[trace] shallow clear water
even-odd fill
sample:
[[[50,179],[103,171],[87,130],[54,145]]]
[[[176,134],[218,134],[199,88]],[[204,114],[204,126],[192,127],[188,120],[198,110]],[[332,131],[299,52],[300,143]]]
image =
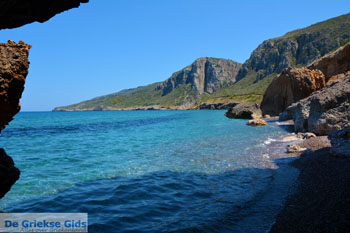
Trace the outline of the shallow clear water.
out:
[[[273,163],[266,154],[266,140],[286,134],[285,130],[273,124],[263,127],[247,127],[244,120],[231,120],[226,118],[223,111],[119,111],[114,112],[57,112],[19,113],[1,135],[0,144],[13,159],[22,173],[20,179],[0,203],[1,211],[12,212],[89,212],[89,232],[114,232],[137,231],[151,232],[186,231],[229,231],[245,228],[239,225],[248,217],[254,215],[251,203],[261,199],[276,182],[276,171]],[[275,214],[275,209],[269,212]]]

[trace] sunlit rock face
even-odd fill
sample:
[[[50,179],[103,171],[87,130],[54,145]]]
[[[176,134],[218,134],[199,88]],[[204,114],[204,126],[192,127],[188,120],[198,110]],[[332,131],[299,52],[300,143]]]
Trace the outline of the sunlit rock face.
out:
[[[18,43],[13,42],[9,41],[9,43],[0,43],[0,131],[12,120],[14,115],[20,111],[20,105],[19,101],[22,95],[24,88],[25,80],[28,73],[29,63],[28,59],[30,46],[22,42]]]
[[[1,43],[0,46],[0,132],[12,120],[14,115],[19,112],[20,108],[20,103],[19,103],[24,87],[26,77],[28,73],[29,64],[28,57],[31,46],[22,42],[17,43],[10,41],[7,43]],[[7,155],[4,149],[0,148],[0,198],[2,198],[10,189],[13,184],[19,179],[20,171],[15,166],[11,157]]]
[[[267,114],[277,116],[293,103],[298,101],[311,95],[312,93],[325,87],[326,82],[325,75],[321,71],[317,70],[311,70],[307,68],[289,68],[285,70],[273,80],[267,89],[264,95],[263,100],[261,104],[262,114]]]

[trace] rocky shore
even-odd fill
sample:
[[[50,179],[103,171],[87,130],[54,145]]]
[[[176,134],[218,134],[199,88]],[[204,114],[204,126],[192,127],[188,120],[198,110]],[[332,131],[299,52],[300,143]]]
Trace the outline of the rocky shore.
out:
[[[304,232],[348,232],[350,225],[350,174],[348,171],[350,164],[350,159],[343,159],[332,156],[331,149],[326,141],[327,137],[318,137],[306,141],[301,144],[301,147],[308,147],[316,151],[309,150],[305,152],[296,160],[290,164],[299,169],[300,173],[298,180],[298,189],[294,194],[288,197],[283,209],[278,215],[275,223],[269,231],[273,233],[282,232]]]
[[[294,132],[312,132],[313,136],[295,145],[291,145],[288,149],[292,154],[300,154],[299,158],[290,164],[300,170],[297,192],[289,196],[282,211],[278,215],[275,223],[269,232],[348,232],[350,227],[350,175],[348,171],[350,164],[350,93],[350,43],[316,61],[307,68],[296,70],[287,70],[275,79],[265,94],[263,104],[263,112],[277,114],[282,111],[279,117],[280,120],[289,120],[294,122]],[[302,91],[307,96],[295,98],[296,94],[304,88],[308,91]],[[287,82],[283,87],[292,91],[285,91],[286,89],[276,88],[277,83]],[[306,135],[311,133],[300,133],[297,135]],[[283,100],[285,102],[277,102]]]
[[[165,95],[177,88],[177,84],[191,84],[195,87],[185,94],[190,103],[194,99],[190,95],[194,89],[197,94],[210,94],[223,87],[225,83],[231,84],[244,78],[251,71],[257,71],[256,82],[273,74],[281,73],[272,82],[265,94],[261,106],[231,103],[200,105],[198,109],[229,109],[225,116],[232,118],[259,119],[248,123],[250,125],[263,125],[262,116],[266,114],[277,116],[282,120],[293,120],[295,132],[314,132],[318,137],[305,136],[305,139],[290,150],[291,154],[301,156],[291,164],[300,170],[297,192],[289,196],[283,209],[277,217],[276,222],[271,228],[269,232],[348,232],[350,228],[350,158],[350,43],[337,49],[340,43],[339,36],[327,47],[327,40],[322,40],[317,48],[309,47],[313,52],[308,56],[300,52],[302,48],[314,41],[320,36],[317,32],[298,35],[297,39],[288,36],[275,40],[265,41],[244,65],[230,61],[205,58],[200,59],[190,66],[176,73],[165,82],[154,89]],[[17,43],[11,41],[0,45],[1,62],[0,67],[0,132],[20,109],[19,101],[22,94],[29,66],[28,56],[31,46],[21,42]],[[0,29],[12,28],[36,21],[44,22],[56,14],[76,6],[89,0],[44,1],[40,0],[20,1],[7,1],[0,1]],[[15,167],[14,162],[4,149],[0,148],[0,199],[4,196],[18,179],[21,172]],[[99,111],[104,110],[177,110],[188,109],[188,106],[168,107],[155,105],[117,109],[99,107],[91,110]],[[305,68],[290,68],[293,66],[308,63],[320,57]],[[334,51],[322,57],[324,48]],[[341,38],[346,39],[350,34],[346,32]],[[63,108],[56,108],[55,111],[63,111]]]

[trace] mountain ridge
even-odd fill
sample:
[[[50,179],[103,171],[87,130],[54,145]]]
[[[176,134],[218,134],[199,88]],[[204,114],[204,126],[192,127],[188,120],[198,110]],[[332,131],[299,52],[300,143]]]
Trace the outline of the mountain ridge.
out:
[[[251,102],[260,103],[268,86],[275,77],[285,69],[291,67],[299,67],[307,65],[339,47],[350,39],[350,14],[345,14],[312,25],[308,27],[289,32],[282,36],[266,40],[255,49],[249,58],[242,64],[226,59],[205,57],[196,59],[192,64],[174,73],[167,80],[134,89],[129,89],[68,106],[55,108],[54,111],[114,110],[133,109],[147,109],[147,107],[155,107],[155,109],[194,109],[201,108],[200,106],[216,104],[226,104],[241,102]]]
[[[109,110],[128,109],[133,108],[138,109],[147,106],[156,106],[160,106],[167,107],[171,109],[185,109],[197,104],[199,96],[205,93],[209,94],[213,93],[217,89],[234,83],[239,70],[242,64],[228,59],[208,57],[202,57],[195,60],[193,63],[178,71],[173,73],[169,78],[162,82],[158,82],[135,88],[127,89],[111,94],[93,98],[93,99],[64,107],[57,107],[53,111],[62,111],[67,110],[74,111],[97,110]],[[125,98],[127,96],[132,98]]]

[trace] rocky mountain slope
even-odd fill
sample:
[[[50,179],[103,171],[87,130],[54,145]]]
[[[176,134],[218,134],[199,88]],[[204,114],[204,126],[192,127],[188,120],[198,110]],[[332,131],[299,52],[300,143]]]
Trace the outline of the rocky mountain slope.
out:
[[[194,63],[187,67],[175,73],[168,79],[157,87],[157,90],[162,90],[163,95],[166,95],[171,92],[176,88],[184,84],[191,84],[196,94],[199,95],[205,93],[212,94],[219,88],[232,84],[236,81],[236,77],[241,66],[241,64],[230,60],[213,58],[206,58],[198,58]]]
[[[55,111],[72,110],[101,110],[124,109],[180,109],[203,108],[217,106],[228,106],[233,103],[244,102],[260,103],[267,88],[274,78],[286,68],[291,67],[301,67],[309,64],[349,41],[350,35],[350,14],[346,14],[308,27],[290,32],[283,36],[265,41],[255,49],[248,60],[242,65],[225,59],[201,58],[182,70],[175,73],[167,80],[163,82],[120,92],[64,107],[55,108]],[[321,71],[327,76],[328,75],[320,66]],[[286,102],[298,101],[293,99]]]
[[[327,83],[325,87],[313,93],[308,97],[300,100],[290,105],[284,112],[280,114],[280,120],[286,120],[293,119],[296,133],[297,132],[311,131],[319,135],[326,135],[334,130],[340,130],[346,128],[350,128],[350,42],[344,46],[316,61],[308,67],[310,69],[314,67],[319,68],[326,72],[325,79]],[[273,93],[278,96],[278,95],[283,94],[283,88],[275,88],[269,95]],[[270,107],[277,105],[266,97],[266,104],[270,103]],[[314,70],[312,71],[323,72],[319,70]],[[274,85],[271,84],[268,90]],[[296,77],[291,77],[291,79],[296,79]],[[276,80],[280,78],[277,76]]]
[[[184,109],[191,108],[199,102],[201,95],[214,93],[216,90],[234,83],[239,70],[242,64],[230,60],[204,57],[196,60],[190,65],[175,73],[169,78],[163,82],[151,84],[146,86],[125,90],[112,94],[96,98],[76,104],[64,107],[55,108],[54,111],[85,110],[104,110],[127,109],[143,109],[147,108],[160,109]]]
[[[312,93],[325,87],[325,84],[331,80],[336,79],[338,74],[344,75],[343,73],[350,70],[350,43],[343,46],[315,61],[307,67],[301,68],[289,68],[285,70],[273,80],[265,92],[261,106],[263,114],[278,115],[282,112],[289,106],[294,103],[311,95]]]
[[[237,80],[241,80],[252,70],[256,72],[256,80],[260,80],[274,73],[281,73],[285,68],[299,66],[304,66],[323,56],[341,45],[350,38],[350,14],[346,14],[310,26],[306,28],[301,29],[290,32],[281,37],[267,40],[265,41],[255,49],[248,60],[243,65],[238,75]]]

